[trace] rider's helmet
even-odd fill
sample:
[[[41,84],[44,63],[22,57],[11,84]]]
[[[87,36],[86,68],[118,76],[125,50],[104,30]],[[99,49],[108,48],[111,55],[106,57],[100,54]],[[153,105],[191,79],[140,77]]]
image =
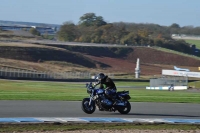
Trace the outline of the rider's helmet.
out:
[[[96,77],[96,81],[97,80],[100,82],[106,77],[103,73],[99,73]]]

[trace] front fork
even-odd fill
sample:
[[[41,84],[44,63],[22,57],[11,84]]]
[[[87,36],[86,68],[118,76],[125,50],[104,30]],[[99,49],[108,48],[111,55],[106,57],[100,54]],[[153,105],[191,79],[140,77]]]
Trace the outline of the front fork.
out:
[[[93,97],[90,97],[89,106],[91,106],[92,98]]]
[[[93,97],[94,90],[92,90],[92,92],[90,96],[89,106],[91,106],[91,104]]]

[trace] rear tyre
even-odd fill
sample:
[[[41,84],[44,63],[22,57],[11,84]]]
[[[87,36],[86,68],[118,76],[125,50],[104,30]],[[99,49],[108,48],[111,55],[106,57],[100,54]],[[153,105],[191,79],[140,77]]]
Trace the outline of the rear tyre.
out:
[[[118,108],[118,112],[122,114],[128,114],[130,112],[131,108],[131,103],[130,105],[129,101],[126,101],[126,105],[127,106]]]
[[[91,105],[89,105],[90,99],[88,98],[84,98],[82,101],[82,109],[85,113],[90,114],[92,114],[95,110],[96,109],[95,104],[92,100]]]

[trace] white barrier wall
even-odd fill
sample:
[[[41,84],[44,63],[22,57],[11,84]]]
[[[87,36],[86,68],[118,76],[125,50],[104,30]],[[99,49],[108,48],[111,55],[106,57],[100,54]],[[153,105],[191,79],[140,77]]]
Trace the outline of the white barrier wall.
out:
[[[146,89],[151,90],[169,90],[169,87],[168,86],[162,87],[163,86],[159,87],[146,87]],[[187,90],[188,87],[186,86],[174,86],[174,90]]]
[[[162,75],[178,76],[179,76],[191,77],[200,78],[200,72],[189,72],[183,71],[169,70],[162,70]]]

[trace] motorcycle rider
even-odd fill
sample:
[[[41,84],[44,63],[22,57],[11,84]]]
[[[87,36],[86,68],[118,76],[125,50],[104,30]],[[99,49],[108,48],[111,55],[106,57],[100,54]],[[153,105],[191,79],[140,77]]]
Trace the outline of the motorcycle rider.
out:
[[[103,74],[105,73],[99,73],[96,77],[96,79],[99,81],[94,85],[96,86],[100,84],[100,88],[104,88],[104,84],[105,86],[105,93],[107,97],[113,101],[114,104],[116,100],[115,101],[116,92],[117,90],[115,85],[112,79],[110,78],[106,75]]]

